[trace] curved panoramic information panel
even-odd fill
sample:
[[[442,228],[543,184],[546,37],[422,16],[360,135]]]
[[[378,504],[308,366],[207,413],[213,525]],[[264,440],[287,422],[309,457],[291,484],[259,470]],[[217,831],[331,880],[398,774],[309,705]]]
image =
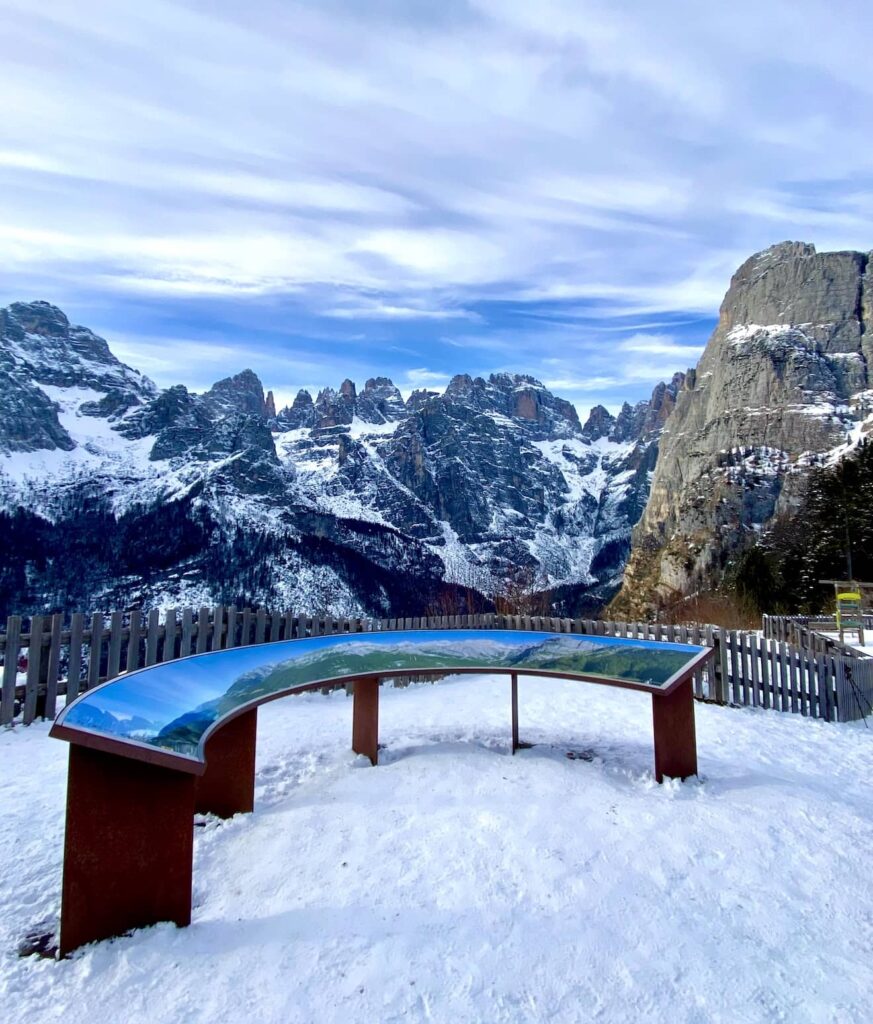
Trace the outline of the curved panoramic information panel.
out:
[[[199,774],[204,763],[204,743],[220,724],[252,707],[281,696],[345,680],[443,672],[493,672],[554,676],[613,685],[667,695],[709,657],[709,649],[690,645],[623,638],[525,631],[456,629],[340,634],[249,646],[195,656],[142,669],[102,685],[80,696],[57,716],[51,735],[76,743],[176,766]]]

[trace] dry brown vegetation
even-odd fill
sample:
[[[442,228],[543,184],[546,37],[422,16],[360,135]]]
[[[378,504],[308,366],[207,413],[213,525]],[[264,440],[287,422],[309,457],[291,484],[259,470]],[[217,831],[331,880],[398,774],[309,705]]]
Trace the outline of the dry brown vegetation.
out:
[[[661,598],[658,605],[656,615],[658,621],[670,624],[686,624],[715,625],[730,629],[756,629],[760,627],[760,616],[752,602],[731,594],[713,591],[707,591],[685,597],[677,594],[665,599]]]
[[[553,595],[551,589],[544,586],[532,569],[523,567],[516,570],[514,574],[506,579],[494,598],[495,611],[499,614],[510,615],[547,616],[552,614]]]

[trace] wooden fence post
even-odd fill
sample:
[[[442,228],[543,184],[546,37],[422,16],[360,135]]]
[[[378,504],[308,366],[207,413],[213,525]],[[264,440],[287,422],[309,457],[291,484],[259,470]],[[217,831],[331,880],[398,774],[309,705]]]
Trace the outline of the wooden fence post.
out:
[[[215,651],[221,650],[224,645],[223,635],[224,625],[224,608],[220,605],[216,605],[213,610],[212,632],[210,650]]]
[[[67,681],[66,702],[69,703],[79,695],[80,684],[84,627],[84,614],[80,612],[73,614],[71,621],[69,655]]]
[[[52,618],[46,682],[46,690],[41,709],[42,717],[51,719],[55,718],[60,662],[62,629],[64,617],[63,613],[56,613]]]
[[[21,616],[12,615],[7,618],[6,642],[4,649],[4,663],[2,681],[2,692],[0,692],[0,725],[7,725],[12,723],[14,715],[14,706],[20,644],[21,622]]]
[[[88,650],[88,668],[86,682],[86,688],[91,689],[100,682],[104,625],[102,612],[92,614]]]
[[[142,615],[140,609],[133,609],[130,614],[126,664],[125,668],[127,672],[135,671],[139,668],[140,660],[141,621]]]
[[[176,620],[176,608],[170,608],[165,611],[164,640],[162,655],[162,662],[168,662],[175,659]]]
[[[42,657],[43,625],[43,615],[35,615],[31,617],[28,650],[28,663],[23,714],[23,723],[27,725],[33,722],[36,715],[37,705],[37,697]]]
[[[191,608],[187,607],[182,609],[181,618],[181,634],[180,641],[179,658],[183,658],[187,657],[192,653],[191,649],[193,630],[193,617]]]
[[[112,679],[118,676],[120,669],[121,648],[122,640],[123,613],[119,611],[113,611],[110,618],[110,633],[107,666],[107,679]]]
[[[209,608],[202,605],[198,613],[195,652],[199,654],[205,653],[208,649],[209,631]]]

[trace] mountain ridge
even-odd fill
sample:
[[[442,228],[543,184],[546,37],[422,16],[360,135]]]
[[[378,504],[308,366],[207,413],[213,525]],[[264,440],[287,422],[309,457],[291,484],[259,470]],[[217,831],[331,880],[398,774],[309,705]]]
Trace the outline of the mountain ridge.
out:
[[[10,541],[0,572],[0,605],[20,611],[79,606],[247,601],[349,613],[412,613],[411,605],[437,601],[448,587],[456,603],[477,594],[490,600],[505,578],[521,575],[531,586],[561,590],[570,608],[598,604],[615,589],[627,553],[631,527],[642,510],[666,414],[684,385],[681,373],[655,389],[653,401],[624,406],[617,417],[600,408],[582,426],[574,407],[529,375],[496,373],[487,378],[456,374],[444,393],[414,391],[405,402],[388,377],[371,377],[360,391],[350,379],[313,397],[304,391],[282,410],[251,369],[223,378],[200,395],[179,384],[164,390],[115,358],[107,342],[45,302],[15,303],[0,313],[0,372],[8,386],[0,428],[0,513]]]

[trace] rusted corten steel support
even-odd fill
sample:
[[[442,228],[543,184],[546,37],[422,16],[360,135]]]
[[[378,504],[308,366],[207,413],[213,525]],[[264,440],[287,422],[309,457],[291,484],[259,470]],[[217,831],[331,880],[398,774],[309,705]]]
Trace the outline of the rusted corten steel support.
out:
[[[698,770],[693,689],[690,677],[666,695],[652,694],[655,764],[655,777],[659,784],[665,776],[683,779],[696,775]]]
[[[206,772],[197,779],[195,809],[198,813],[213,814],[221,818],[229,818],[239,813],[251,813],[254,803],[257,708],[253,708],[226,723],[210,736],[205,746]]]
[[[378,759],[379,679],[356,679],[354,683],[353,710],[353,728],[352,747],[355,753],[362,754],[368,757],[373,765],[377,765]]]
[[[69,762],[67,809],[59,951],[62,956],[82,945],[162,921],[171,921],[182,927],[190,923],[191,915],[194,798],[196,779],[194,775],[71,744]]]

